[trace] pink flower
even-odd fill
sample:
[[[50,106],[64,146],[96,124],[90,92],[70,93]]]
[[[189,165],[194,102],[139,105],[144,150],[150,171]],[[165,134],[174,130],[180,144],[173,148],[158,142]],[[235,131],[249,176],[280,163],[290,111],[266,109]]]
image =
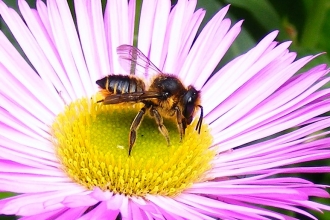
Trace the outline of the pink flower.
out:
[[[110,74],[127,74],[119,63],[116,47],[125,44],[133,45],[136,1],[109,0],[103,15],[100,1],[75,0],[74,5],[76,24],[65,0],[37,1],[37,9],[31,9],[24,0],[17,1],[23,18],[0,1],[0,13],[29,61],[25,61],[6,37],[0,31],[0,70],[2,77],[0,88],[1,111],[0,118],[0,191],[15,192],[19,195],[0,200],[0,213],[25,216],[21,219],[115,219],[119,216],[124,219],[294,219],[284,214],[267,208],[274,207],[299,213],[315,219],[306,209],[319,211],[330,210],[329,206],[311,201],[310,197],[329,197],[324,186],[291,175],[297,173],[329,173],[330,167],[305,167],[300,163],[330,158],[328,131],[324,130],[330,123],[330,117],[322,115],[330,110],[329,89],[322,88],[329,80],[327,65],[319,65],[305,72],[299,70],[316,56],[309,56],[296,60],[296,53],[287,51],[291,42],[278,43],[274,41],[278,32],[272,32],[251,50],[230,62],[208,79],[240,31],[241,21],[231,26],[231,21],[225,17],[228,7],[223,8],[208,23],[195,40],[196,34],[205,13],[202,9],[195,10],[197,0],[179,0],[177,5],[171,7],[171,1],[143,0],[136,46],[159,68],[165,73],[172,73],[183,81],[185,86],[192,85],[201,92],[205,124],[200,135],[196,133],[193,126],[187,128],[185,139],[179,144],[175,122],[167,124],[173,146],[167,147],[162,135],[151,125],[151,134],[146,127],[149,122],[147,117],[138,132],[149,135],[139,136],[131,158],[127,154],[127,146],[116,141],[117,135],[127,140],[128,125],[121,126],[126,119],[132,121],[131,110],[109,111],[117,105],[104,106],[96,101],[95,95],[99,89],[94,81]],[[108,112],[113,117],[104,123],[99,118]]]

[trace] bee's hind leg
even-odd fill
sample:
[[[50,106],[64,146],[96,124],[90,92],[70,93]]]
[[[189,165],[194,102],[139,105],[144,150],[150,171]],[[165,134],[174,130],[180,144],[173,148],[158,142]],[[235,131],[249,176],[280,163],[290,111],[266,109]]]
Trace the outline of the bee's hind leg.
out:
[[[150,110],[151,114],[155,119],[156,122],[158,126],[158,128],[161,133],[165,138],[168,144],[169,147],[170,145],[170,140],[168,132],[164,124],[163,123],[163,119],[162,117],[157,110],[158,109],[156,109],[152,107]]]
[[[150,108],[150,105],[145,105],[138,113],[134,119],[132,123],[130,128],[129,139],[129,156],[131,153],[131,151],[134,144],[136,140],[136,132],[140,125],[142,121],[143,117],[145,114],[148,108]]]

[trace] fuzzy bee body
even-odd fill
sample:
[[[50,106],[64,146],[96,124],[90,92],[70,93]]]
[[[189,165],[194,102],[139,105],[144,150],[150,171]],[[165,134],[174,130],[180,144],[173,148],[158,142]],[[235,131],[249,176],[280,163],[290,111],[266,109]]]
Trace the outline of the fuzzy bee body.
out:
[[[96,80],[96,84],[100,86],[100,88],[101,88],[110,94],[119,94],[130,93],[141,92],[145,91],[145,84],[142,80],[131,75],[109,75],[97,81]]]
[[[169,74],[162,73],[141,51],[134,47],[129,45],[122,45],[117,48],[117,52],[121,55],[120,58],[124,61],[129,63],[130,67],[129,71],[132,75],[109,75],[95,82],[100,87],[105,99],[100,101],[104,104],[135,103],[139,102],[144,104],[144,107],[138,112],[131,125],[129,137],[129,156],[136,139],[136,132],[142,121],[144,115],[148,111],[155,120],[159,130],[165,138],[169,146],[170,144],[169,133],[163,123],[163,117],[171,118],[175,117],[180,135],[182,140],[186,127],[192,122],[196,107],[200,107],[201,113],[196,128],[200,134],[203,115],[203,109],[200,103],[200,93],[191,85],[186,88],[182,83],[177,76]],[[156,72],[153,79],[147,89],[143,80],[134,75],[136,70],[141,67],[144,73],[152,70]]]

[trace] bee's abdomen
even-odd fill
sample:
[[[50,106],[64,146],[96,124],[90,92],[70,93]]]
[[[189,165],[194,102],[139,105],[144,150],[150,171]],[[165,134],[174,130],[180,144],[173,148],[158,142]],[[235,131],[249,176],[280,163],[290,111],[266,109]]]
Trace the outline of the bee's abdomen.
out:
[[[139,79],[129,75],[109,75],[97,81],[96,80],[96,84],[100,86],[101,88],[106,90],[113,94],[118,94],[129,93],[140,92],[145,91],[145,85],[143,81]]]

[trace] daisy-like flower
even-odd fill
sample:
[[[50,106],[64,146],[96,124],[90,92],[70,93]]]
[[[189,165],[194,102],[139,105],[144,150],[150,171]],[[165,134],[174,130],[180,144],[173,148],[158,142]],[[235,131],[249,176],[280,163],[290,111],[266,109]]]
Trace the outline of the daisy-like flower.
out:
[[[196,34],[205,13],[202,9],[196,10],[196,0],[180,0],[174,7],[169,0],[158,1],[144,0],[142,6],[137,41],[137,46],[162,72],[172,74],[180,79],[185,86],[193,85],[200,93],[205,117],[200,134],[195,129],[199,114],[197,107],[194,122],[188,126],[181,142],[175,117],[164,120],[172,144],[168,146],[151,115],[146,116],[138,130],[136,142],[130,156],[128,154],[128,134],[133,119],[142,106],[138,103],[104,105],[99,102],[98,87],[94,82],[110,74],[128,74],[118,60],[117,47],[124,44],[133,45],[136,1],[108,0],[103,14],[100,1],[74,0],[75,21],[65,0],[48,0],[46,4],[40,0],[36,4],[36,9],[31,9],[24,0],[17,0],[22,17],[0,1],[0,13],[29,61],[24,60],[4,34],[0,31],[1,112],[0,153],[0,191],[17,192],[17,196],[0,200],[0,213],[17,215],[27,219],[196,219],[294,219],[275,209],[292,211],[315,219],[307,210],[330,210],[329,206],[311,201],[309,197],[328,197],[325,186],[291,175],[297,173],[325,173],[330,171],[330,167],[306,167],[300,163],[330,158],[330,148],[327,128],[330,124],[330,117],[321,115],[330,110],[329,89],[322,88],[329,80],[327,65],[319,65],[305,72],[299,70],[316,56],[309,56],[296,60],[296,53],[287,51],[291,42],[278,43],[274,41],[277,32],[270,33],[251,50],[230,62],[209,78],[217,65],[239,33],[242,21],[232,25],[230,20],[225,17],[228,7],[221,9],[208,23],[196,39]],[[137,77],[147,81],[144,75],[137,72]]]

